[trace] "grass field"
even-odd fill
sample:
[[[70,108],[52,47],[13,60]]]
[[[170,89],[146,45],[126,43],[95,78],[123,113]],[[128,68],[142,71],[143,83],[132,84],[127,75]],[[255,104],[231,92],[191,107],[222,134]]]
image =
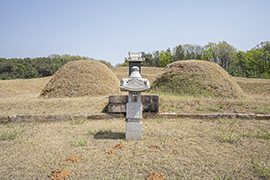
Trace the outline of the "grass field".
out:
[[[225,119],[207,120],[154,118],[156,119],[143,119],[143,139],[139,141],[125,141],[125,119],[103,120],[87,120],[81,119],[68,122],[40,123],[17,123],[0,124],[0,179],[47,179],[53,170],[64,169],[71,171],[70,179],[146,179],[149,172],[162,173],[167,180],[174,179],[214,179],[218,180],[235,179],[270,179],[270,121],[255,120]],[[39,98],[41,90],[51,77],[47,77],[37,79],[0,81],[0,115],[4,116],[16,114],[93,114],[100,113],[108,103],[108,96],[87,96],[75,98]],[[197,97],[165,94],[160,94],[160,112],[193,113],[219,113],[230,112],[270,114],[270,97],[269,93],[270,85],[270,80],[239,78],[234,78],[246,95],[238,98],[229,98]],[[143,68],[142,72],[152,81],[162,69]],[[127,73],[127,69],[115,69],[113,71],[119,79]],[[65,160],[72,156],[78,156],[83,158],[81,162],[72,163]],[[121,142],[126,146],[120,149],[113,149],[114,146]],[[106,151],[114,150],[114,154],[106,154]]]
[[[128,141],[124,140],[125,132],[125,119],[88,121],[83,120],[71,122],[41,123],[7,124],[0,124],[0,154],[1,158],[0,179],[45,179],[53,170],[64,169],[71,171],[70,179],[145,179],[149,172],[163,173],[166,179],[270,179],[270,173],[270,121],[241,120],[235,119],[231,120],[219,119],[213,121],[188,119],[146,119],[142,120],[143,126],[143,139],[139,141]],[[73,163],[65,161],[69,156],[78,156],[83,158],[81,162]],[[105,154],[120,142],[126,146],[120,149],[114,149],[114,154]],[[152,146],[157,148],[148,148]]]

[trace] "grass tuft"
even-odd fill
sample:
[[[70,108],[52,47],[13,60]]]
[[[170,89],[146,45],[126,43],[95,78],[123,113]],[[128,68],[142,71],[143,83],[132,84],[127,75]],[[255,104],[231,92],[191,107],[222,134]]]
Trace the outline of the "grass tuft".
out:
[[[222,132],[220,132],[217,136],[221,142],[224,142],[235,143],[241,140],[242,138],[243,137],[239,134],[233,131],[234,132],[232,132],[228,130],[222,130]]]
[[[255,137],[265,139],[270,139],[270,131],[258,131],[256,135],[255,133]]]
[[[226,173],[225,175],[221,176],[219,176],[213,179],[214,180],[231,180],[232,178],[231,177],[227,177]]]
[[[22,132],[22,130],[8,130],[1,132],[0,137],[1,140],[6,140],[10,139],[11,140],[17,138],[15,137],[19,137]]]
[[[83,139],[81,139],[79,140],[71,141],[71,144],[76,147],[81,146],[86,146],[87,145],[87,141]]]
[[[85,121],[85,119],[76,119],[78,120],[74,120],[70,121],[70,124],[73,125],[83,124]]]
[[[251,163],[251,165],[250,165],[253,169],[254,171],[259,173],[262,176],[268,178],[270,178],[270,168],[265,159],[265,161],[256,161],[252,160]]]

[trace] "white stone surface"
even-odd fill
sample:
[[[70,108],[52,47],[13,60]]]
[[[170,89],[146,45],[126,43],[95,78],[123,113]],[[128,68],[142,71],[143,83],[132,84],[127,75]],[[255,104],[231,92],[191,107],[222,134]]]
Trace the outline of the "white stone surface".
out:
[[[128,104],[127,102],[127,106],[126,117],[127,119],[131,118],[136,119],[141,119],[142,117],[142,103],[134,102],[129,102]]]
[[[126,121],[126,139],[131,140],[141,140],[142,138],[142,122],[140,122],[140,118],[137,122],[130,122],[129,119],[127,123]]]
[[[150,83],[148,79],[141,78],[141,76],[139,72],[139,68],[137,66],[133,66],[135,67],[132,67],[132,72],[129,78],[123,78],[120,83],[120,87],[121,91],[125,91],[138,92],[148,91],[150,88]]]
[[[126,60],[124,61],[129,62],[144,62],[145,60],[145,58],[142,58],[141,52],[135,53],[129,51],[129,57],[124,59]]]

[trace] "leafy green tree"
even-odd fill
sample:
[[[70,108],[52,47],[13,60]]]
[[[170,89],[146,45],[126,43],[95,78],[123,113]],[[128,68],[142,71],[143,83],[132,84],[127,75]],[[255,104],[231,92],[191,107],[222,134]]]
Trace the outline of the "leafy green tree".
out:
[[[149,53],[142,52],[142,57],[146,58],[145,59],[145,62],[144,62],[140,65],[145,66],[152,67],[156,65],[154,64],[153,60],[152,55],[153,54]]]
[[[180,60],[184,60],[185,58],[185,50],[183,46],[181,45],[179,45],[173,48],[173,54],[172,52],[173,56],[173,61],[171,62],[179,61]]]
[[[164,67],[170,63],[171,59],[171,53],[168,51],[166,51],[162,50],[159,54],[159,60],[160,58],[159,67]]]
[[[155,51],[152,53],[153,57],[153,66],[156,67],[160,67],[159,64],[160,64],[159,51]]]
[[[216,46],[217,52],[217,57],[218,63],[221,67],[225,69],[225,70],[229,68],[236,59],[236,48],[235,48],[227,43],[226,41],[221,41],[223,42],[218,42],[220,43]]]
[[[185,59],[199,59],[197,58],[202,56],[200,55],[203,51],[203,47],[202,47],[199,45],[186,44],[183,46],[185,50]]]

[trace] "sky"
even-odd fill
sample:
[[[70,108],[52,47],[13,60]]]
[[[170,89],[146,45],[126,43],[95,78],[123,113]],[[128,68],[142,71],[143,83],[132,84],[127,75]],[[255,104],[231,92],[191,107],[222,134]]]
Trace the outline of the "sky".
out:
[[[7,58],[24,58],[47,57],[52,54],[64,54],[85,56],[99,60],[109,61],[113,65],[124,62],[125,57],[128,57],[128,52],[149,52],[166,50],[169,46],[172,50],[175,46],[187,44],[194,44],[203,46],[211,42],[217,43],[221,41],[225,41],[239,50],[245,51],[249,50],[261,42],[266,41],[270,41],[270,25],[269,21],[270,13],[269,9],[270,5],[270,0],[173,0],[0,0],[0,57]]]

